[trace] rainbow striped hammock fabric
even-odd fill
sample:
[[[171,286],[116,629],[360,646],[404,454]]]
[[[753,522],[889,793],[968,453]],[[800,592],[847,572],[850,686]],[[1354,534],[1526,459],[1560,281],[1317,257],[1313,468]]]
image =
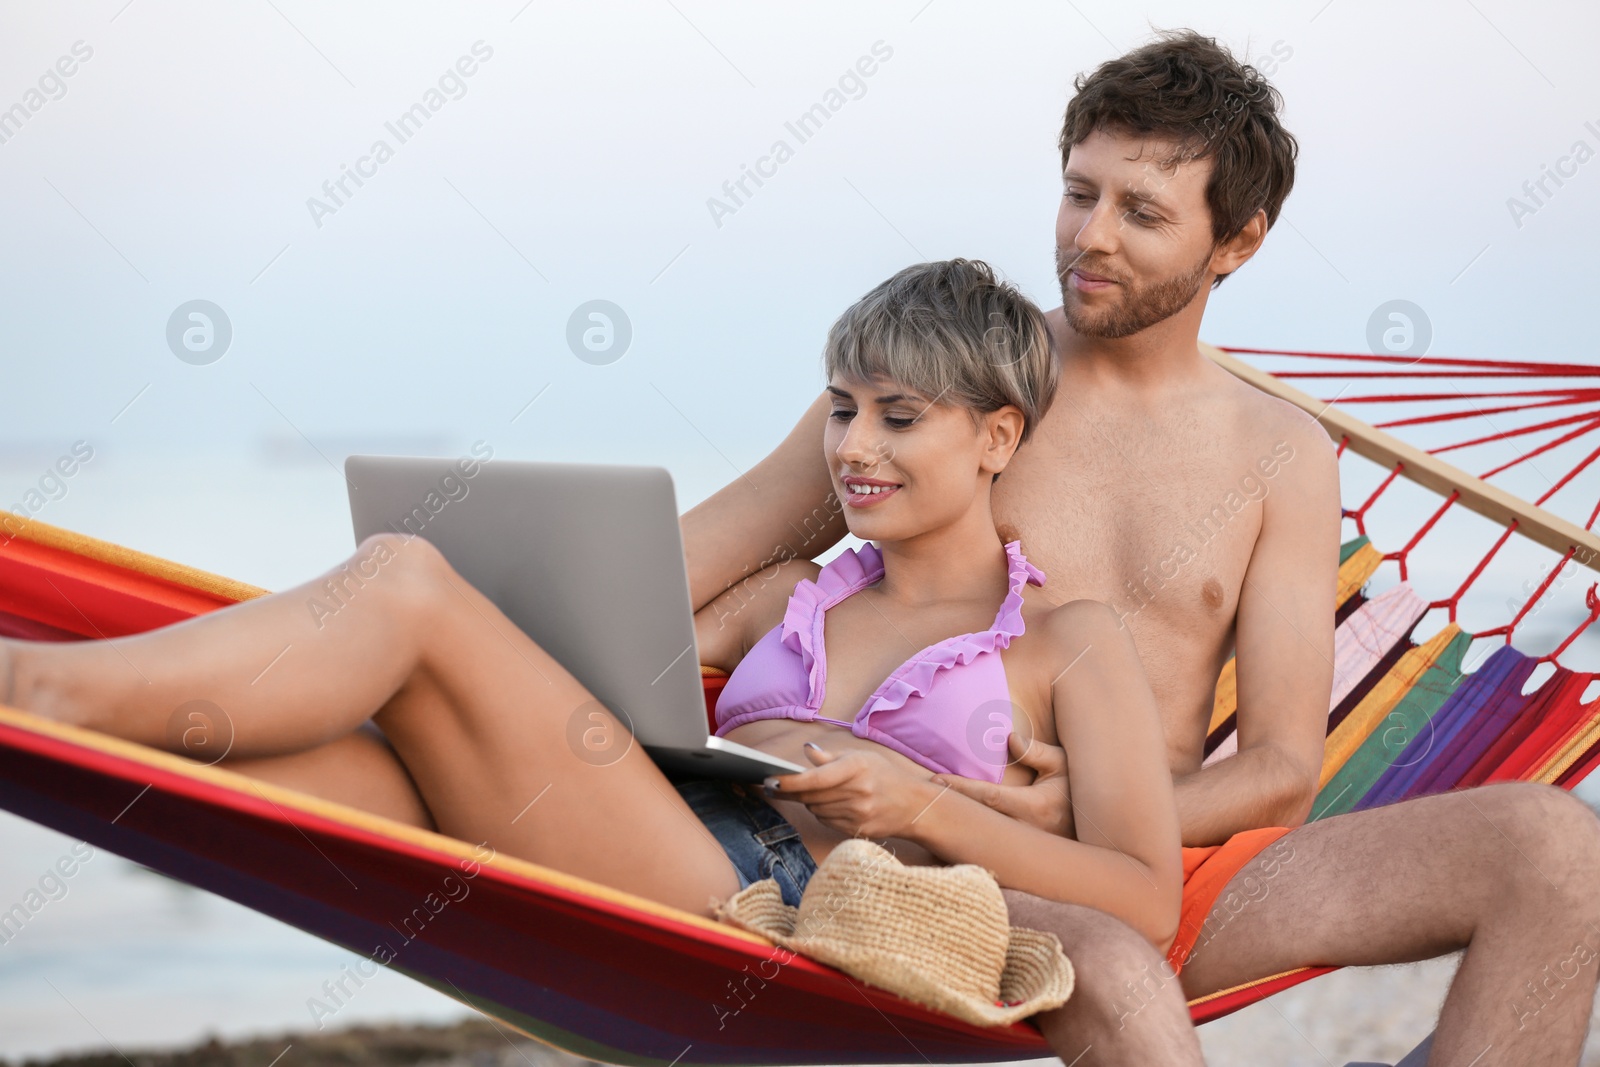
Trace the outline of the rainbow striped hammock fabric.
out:
[[[802,957],[779,967],[772,944],[754,935],[531,863],[481,852],[465,843],[171,755],[0,707],[0,807],[230,899],[396,969],[526,1034],[586,1057],[623,1064],[809,1064],[1002,1061],[1049,1054],[1030,1024],[984,1030],[916,1006]],[[1391,470],[1367,501],[1346,511],[1359,532],[1340,552],[1336,676],[1316,819],[1466,784],[1525,778],[1570,787],[1600,763],[1600,701],[1581,701],[1592,675],[1568,670],[1555,660],[1600,612],[1591,590],[1585,623],[1553,652],[1536,658],[1511,647],[1511,635],[1568,562],[1594,563],[1600,540],[1584,528],[1530,504],[1348,415],[1217,349],[1207,353],[1242,378],[1316,413],[1341,447]],[[0,546],[0,635],[77,641],[141,632],[265,593],[259,589],[31,520]],[[1456,607],[1489,556],[1452,597],[1428,605],[1405,580],[1406,557],[1444,512],[1459,504],[1506,527],[1490,556],[1516,531],[1562,556],[1535,594],[1508,625],[1468,635],[1456,621]],[[1364,534],[1367,511],[1398,476],[1446,498],[1410,543],[1385,555]],[[1418,361],[1405,372],[1370,371],[1354,355],[1354,376],[1594,376],[1600,368],[1462,360]],[[1271,976],[1191,1002],[1196,1021],[1216,1018],[1332,968],[1312,967]],[[1505,395],[1539,396],[1520,405],[1589,404],[1586,414],[1515,431],[1575,437],[1569,427],[1600,428],[1599,391],[1571,387]],[[1231,662],[1218,681],[1208,758],[1225,758],[1232,740],[1235,692]],[[1447,609],[1450,623],[1426,640],[1413,643],[1410,633],[1428,607]],[[1385,558],[1399,561],[1402,582],[1373,593],[1369,581]],[[1469,643],[1506,638],[1476,669],[1462,673]],[[1540,661],[1555,663],[1555,673],[1529,695],[1521,689]],[[472,879],[471,894],[448,900],[446,879]],[[722,678],[706,677],[707,705],[713,707]]]

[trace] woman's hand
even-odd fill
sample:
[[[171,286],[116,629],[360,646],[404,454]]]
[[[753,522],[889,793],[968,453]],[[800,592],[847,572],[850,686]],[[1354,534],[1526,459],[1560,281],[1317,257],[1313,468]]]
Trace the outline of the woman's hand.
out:
[[[937,785],[944,785],[1001,813],[1059,836],[1068,836],[1073,827],[1065,752],[1063,748],[1036,740],[1026,740],[1014,730],[1009,736],[1008,749],[1014,761],[1033,770],[1036,776],[1033,783],[1025,786],[1004,785],[948,774],[935,775],[931,781]]]
[[[870,838],[911,837],[911,826],[939,791],[930,787],[928,779],[908,774],[877,753],[868,750],[852,749],[836,755],[809,741],[803,747],[808,758],[817,766],[811,770],[768,780],[770,796],[795,800],[805,804],[821,823],[848,835]]]

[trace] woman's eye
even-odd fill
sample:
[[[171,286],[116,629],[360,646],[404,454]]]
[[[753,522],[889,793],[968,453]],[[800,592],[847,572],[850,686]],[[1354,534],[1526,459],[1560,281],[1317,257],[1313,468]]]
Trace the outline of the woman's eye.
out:
[[[830,414],[830,418],[840,421],[849,421],[855,414],[854,410],[844,409],[835,409]]]
[[[896,429],[905,429],[915,424],[917,420],[915,417],[908,417],[886,416],[885,421],[888,425]]]

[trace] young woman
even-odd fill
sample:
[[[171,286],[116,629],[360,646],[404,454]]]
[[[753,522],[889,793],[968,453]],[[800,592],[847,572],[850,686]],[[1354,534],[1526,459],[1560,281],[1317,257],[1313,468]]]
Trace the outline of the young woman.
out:
[[[795,904],[809,875],[837,842],[854,834],[885,842],[905,863],[981,863],[1005,886],[1102,909],[1131,924],[1163,951],[1176,931],[1181,882],[1178,824],[1155,702],[1129,636],[1109,608],[1089,600],[1052,604],[1018,543],[1004,543],[990,515],[990,487],[1051,402],[1057,370],[1042,313],[982,263],[957,260],[908,267],[866,295],[830,330],[825,359],[834,408],[825,446],[851,533],[873,543],[825,566],[797,560],[733,587],[696,616],[702,657],[733,672],[718,708],[718,734],[812,768],[751,788],[720,781],[670,781],[591,695],[422,540],[383,534],[363,542],[351,564],[380,558],[382,567],[334,617],[316,619],[306,606],[326,578],[143,635],[73,645],[0,641],[0,702],[132,740],[185,752],[184,707],[207,700],[229,725],[231,768],[411,822],[702,914],[752,880],[774,875]],[[941,773],[1025,783],[1033,773],[1012,760],[1031,737],[1064,747],[1071,774],[1063,836],[1008,818],[941,785]]]

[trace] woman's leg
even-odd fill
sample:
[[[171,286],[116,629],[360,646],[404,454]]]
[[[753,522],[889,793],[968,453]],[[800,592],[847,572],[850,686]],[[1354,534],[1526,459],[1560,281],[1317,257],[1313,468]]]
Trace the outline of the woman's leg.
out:
[[[374,724],[370,723],[340,739],[312,749],[283,756],[238,760],[230,758],[218,762],[222,768],[425,829],[436,829],[436,825],[414,781],[397,754]]]
[[[186,752],[201,721],[218,732],[209,743],[238,760],[283,756],[339,740],[373,716],[414,780],[441,832],[704,914],[713,898],[731,895],[739,881],[726,855],[664,776],[606,709],[422,540],[381,534],[368,540],[346,565],[311,583],[146,634],[77,644],[0,643],[0,694],[19,707],[153,745]]]
[[[112,640],[60,643],[0,642],[0,695],[9,678],[13,704],[46,716],[214,762],[224,752],[237,759],[276,756],[308,749],[348,735],[400,691],[419,665],[428,633],[414,612],[406,611],[418,566],[434,550],[424,542],[382,536],[367,540],[352,558],[320,577],[286,591],[242,603],[157,630]]]

